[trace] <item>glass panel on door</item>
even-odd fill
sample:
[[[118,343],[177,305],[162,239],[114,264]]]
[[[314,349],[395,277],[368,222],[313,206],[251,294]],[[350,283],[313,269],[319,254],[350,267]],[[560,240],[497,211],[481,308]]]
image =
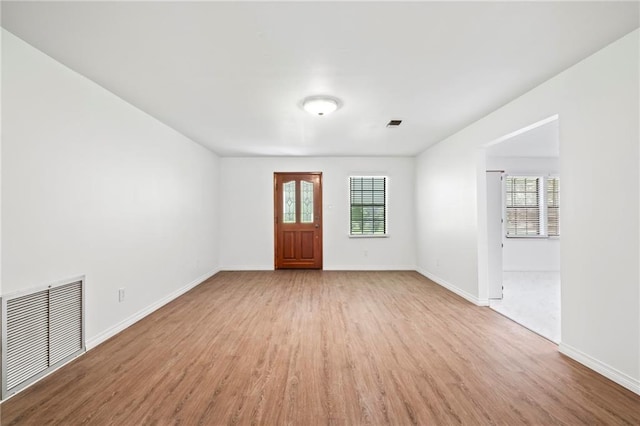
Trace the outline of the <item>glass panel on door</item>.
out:
[[[283,184],[283,212],[284,210],[283,219],[283,223],[296,223],[296,181],[291,181]]]
[[[301,206],[302,210],[301,215],[301,223],[314,223],[314,207],[313,200],[314,196],[313,192],[314,188],[313,182],[301,181]]]

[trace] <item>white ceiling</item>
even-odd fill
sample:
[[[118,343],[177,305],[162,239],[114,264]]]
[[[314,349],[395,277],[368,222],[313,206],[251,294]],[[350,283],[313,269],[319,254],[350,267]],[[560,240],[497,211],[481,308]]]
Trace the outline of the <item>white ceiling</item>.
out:
[[[559,157],[559,123],[557,119],[550,122],[532,129],[501,142],[486,149],[487,156],[492,157]]]
[[[638,27],[638,2],[290,2],[2,2],[2,27],[197,142],[222,155],[414,155],[487,114]],[[344,107],[330,116],[314,117],[305,113],[298,104],[305,96],[328,93],[341,99]],[[391,118],[404,120],[396,130],[384,127]]]

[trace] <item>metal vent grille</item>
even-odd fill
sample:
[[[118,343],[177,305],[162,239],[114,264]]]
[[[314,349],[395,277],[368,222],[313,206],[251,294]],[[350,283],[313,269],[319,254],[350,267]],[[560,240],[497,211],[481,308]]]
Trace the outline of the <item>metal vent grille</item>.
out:
[[[48,367],[48,290],[7,301],[7,388],[11,389]]]
[[[68,360],[84,351],[83,290],[83,279],[52,286],[46,289],[30,293],[3,298],[3,312],[2,331],[3,335],[2,354],[2,394],[3,398],[21,389]]]
[[[52,365],[66,358],[82,348],[82,289],[81,282],[77,282],[71,284],[51,289],[49,293],[49,303],[50,307],[49,322],[49,361]]]

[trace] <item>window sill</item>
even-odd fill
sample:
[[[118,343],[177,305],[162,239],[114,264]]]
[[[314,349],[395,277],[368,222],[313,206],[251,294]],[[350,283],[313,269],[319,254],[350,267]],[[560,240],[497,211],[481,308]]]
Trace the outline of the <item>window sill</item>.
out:
[[[519,239],[551,239],[551,240],[561,238],[558,236],[550,236],[540,235],[538,236],[505,236],[505,238],[510,239],[518,240]]]
[[[355,234],[349,234],[348,237],[357,239],[360,238],[388,238],[389,236],[389,234],[361,234],[363,235],[358,234],[354,235]]]

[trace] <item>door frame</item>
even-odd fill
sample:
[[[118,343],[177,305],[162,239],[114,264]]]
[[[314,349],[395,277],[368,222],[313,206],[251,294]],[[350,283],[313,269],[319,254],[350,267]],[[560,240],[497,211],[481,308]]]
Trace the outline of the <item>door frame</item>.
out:
[[[279,222],[278,214],[279,200],[277,186],[277,176],[296,175],[311,175],[318,176],[319,184],[319,189],[318,193],[319,201],[318,205],[313,207],[316,209],[319,227],[318,240],[319,240],[318,261],[319,267],[316,269],[323,270],[323,172],[273,172],[273,201],[274,239],[274,253],[274,269],[285,269],[283,268],[278,268],[278,243],[279,239],[278,236],[280,223]]]
[[[505,190],[504,183],[505,170],[486,170],[487,192],[486,191],[487,208],[487,232],[488,236],[487,240],[488,252],[488,299],[503,299],[503,247],[505,202],[504,197]]]

